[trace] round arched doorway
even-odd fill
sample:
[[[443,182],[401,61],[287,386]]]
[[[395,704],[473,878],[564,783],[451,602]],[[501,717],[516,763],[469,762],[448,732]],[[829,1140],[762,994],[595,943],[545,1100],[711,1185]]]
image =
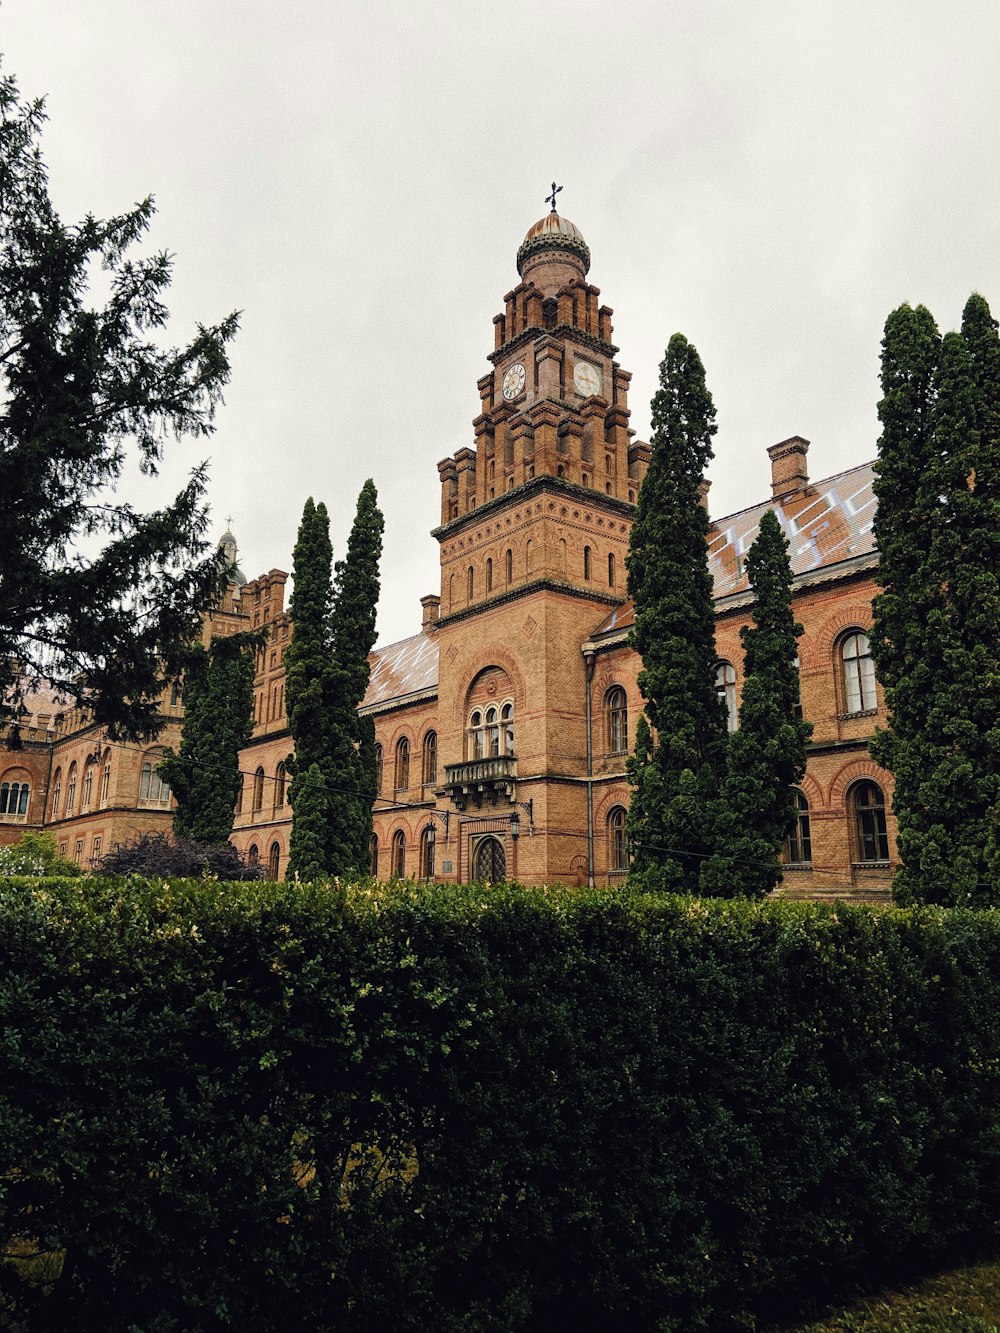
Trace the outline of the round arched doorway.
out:
[[[474,855],[473,877],[477,880],[482,880],[496,883],[506,880],[506,858],[504,846],[500,839],[492,835],[483,837],[477,842]]]

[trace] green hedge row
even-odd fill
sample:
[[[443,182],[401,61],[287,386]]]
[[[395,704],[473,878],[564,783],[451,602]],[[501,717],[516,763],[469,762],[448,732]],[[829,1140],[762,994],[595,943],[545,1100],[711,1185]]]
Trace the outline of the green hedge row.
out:
[[[996,1237],[1000,1218],[1000,914],[734,903],[563,890],[303,887],[33,879],[0,881],[0,1211],[6,1248],[0,1305],[21,1329],[668,1330],[751,1328],[755,1316],[858,1275]]]

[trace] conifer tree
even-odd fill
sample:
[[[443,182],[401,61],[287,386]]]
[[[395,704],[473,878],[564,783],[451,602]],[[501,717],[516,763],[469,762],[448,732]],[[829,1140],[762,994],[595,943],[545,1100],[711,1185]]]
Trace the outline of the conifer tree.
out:
[[[997,494],[998,330],[982,297],[973,296],[966,307],[962,332],[939,337],[927,310],[902,307],[887,320],[882,355],[883,398],[879,410],[883,425],[876,476],[880,592],[874,601],[872,651],[890,715],[890,727],[877,733],[870,748],[875,759],[894,774],[900,864],[893,890],[898,901],[985,904],[997,901],[1000,890],[992,862],[1000,788],[1000,507]]]
[[[319,763],[311,763],[308,769],[296,775],[296,793],[294,806],[289,876],[297,875],[302,881],[312,881],[325,878],[329,872],[327,849],[330,809],[327,782]]]
[[[184,676],[184,714],[179,752],[167,749],[159,768],[178,802],[172,825],[176,837],[211,847],[227,842],[232,830],[240,782],[239,753],[252,734],[254,664],[252,651],[254,640],[248,641],[248,636],[215,637],[208,652],[200,644],[191,650]]]
[[[725,713],[716,693],[713,588],[707,560],[708,519],[698,489],[711,455],[716,415],[697,350],[680,334],[673,335],[660,368],[660,387],[652,401],[652,458],[640,492],[628,559],[628,587],[635,604],[635,622],[630,641],[643,659],[638,679],[650,730],[637,737],[637,750],[628,767],[633,788],[628,824],[632,856],[631,880],[695,891],[703,858],[715,852],[719,789],[725,769],[726,739]]]
[[[744,683],[737,730],[729,739],[727,771],[722,790],[718,852],[702,865],[701,891],[714,896],[765,896],[781,879],[779,852],[796,816],[792,787],[802,780],[806,767],[805,744],[813,728],[794,713],[798,695],[796,644],[803,627],[795,622],[792,609],[792,576],[787,543],[774,510],[766,510],[747,558],[747,570],[755,599],[752,626],[740,630],[744,651]]]

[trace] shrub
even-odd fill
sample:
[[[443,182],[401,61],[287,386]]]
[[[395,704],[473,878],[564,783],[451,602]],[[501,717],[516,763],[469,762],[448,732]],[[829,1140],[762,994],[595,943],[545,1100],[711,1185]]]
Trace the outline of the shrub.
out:
[[[182,838],[172,840],[162,833],[149,831],[130,843],[118,845],[100,860],[96,870],[103,875],[134,875],[147,877],[190,878],[208,876],[227,881],[249,881],[263,879],[263,867],[251,863],[230,843],[206,845]]]
[[[17,843],[7,846],[0,847],[0,876],[13,875],[43,876],[48,875],[79,875],[84,872],[76,863],[65,860],[57,854],[55,836],[47,832],[24,831]]]

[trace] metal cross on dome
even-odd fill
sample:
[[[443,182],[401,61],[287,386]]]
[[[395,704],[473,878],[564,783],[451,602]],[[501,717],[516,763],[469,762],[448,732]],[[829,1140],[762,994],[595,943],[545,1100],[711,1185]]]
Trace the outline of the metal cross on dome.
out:
[[[550,195],[546,197],[545,202],[549,202],[551,205],[551,212],[556,214],[556,194],[562,191],[563,187],[559,185],[558,187],[554,181],[552,183],[552,191]]]

